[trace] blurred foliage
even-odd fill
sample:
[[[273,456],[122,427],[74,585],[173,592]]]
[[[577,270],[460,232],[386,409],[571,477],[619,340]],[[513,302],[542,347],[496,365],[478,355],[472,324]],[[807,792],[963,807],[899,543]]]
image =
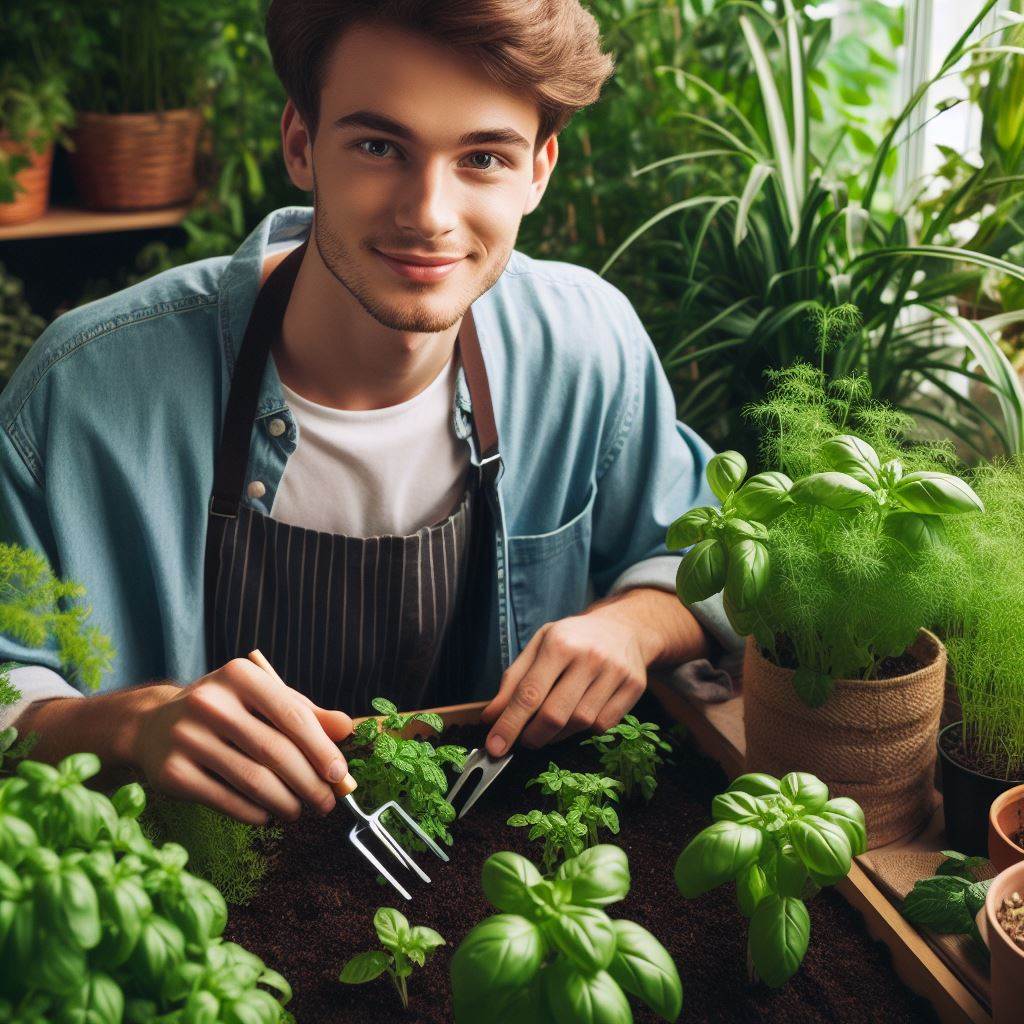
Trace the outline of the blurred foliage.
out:
[[[21,280],[8,273],[4,265],[0,262],[0,388],[6,385],[14,370],[46,325],[45,320],[33,312],[24,294],[24,288]]]

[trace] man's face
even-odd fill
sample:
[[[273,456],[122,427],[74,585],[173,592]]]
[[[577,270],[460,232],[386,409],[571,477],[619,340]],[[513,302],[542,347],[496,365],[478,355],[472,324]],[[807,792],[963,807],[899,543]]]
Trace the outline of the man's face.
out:
[[[514,247],[521,218],[539,203],[557,156],[557,141],[553,136],[534,158],[533,148],[540,118],[534,102],[497,86],[474,62],[416,35],[386,26],[358,25],[347,31],[336,45],[325,72],[316,140],[310,150],[303,125],[289,102],[283,120],[286,157],[294,184],[314,191],[314,225],[319,251],[327,267],[377,322],[400,332],[438,333],[455,325],[472,302],[499,279]],[[455,260],[442,274],[405,270],[383,257],[381,252]],[[459,141],[465,132],[505,128],[508,139]],[[398,124],[365,124],[363,114],[382,116]]]

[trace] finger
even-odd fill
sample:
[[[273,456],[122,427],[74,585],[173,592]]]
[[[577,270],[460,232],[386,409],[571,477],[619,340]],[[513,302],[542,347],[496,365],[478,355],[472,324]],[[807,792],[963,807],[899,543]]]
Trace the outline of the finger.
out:
[[[237,748],[226,743],[206,727],[193,723],[187,731],[179,729],[181,747],[193,762],[214,773],[249,800],[264,808],[281,821],[295,821],[300,815],[303,807],[297,795],[284,784],[279,776],[268,767],[253,760]],[[322,814],[334,808],[334,799],[328,788],[326,799],[312,806]]]
[[[504,711],[516,688],[520,681],[533,665],[543,637],[547,630],[547,624],[538,629],[526,646],[502,676],[499,686],[499,691],[489,704],[481,712],[481,721],[485,724],[490,724]]]
[[[555,683],[547,698],[523,730],[519,741],[526,747],[537,748],[549,742],[565,727],[592,684],[596,681],[594,667],[582,658],[576,658]]]
[[[309,704],[297,698],[302,695],[286,684],[283,688],[264,670],[247,659],[236,659],[240,664],[239,671],[244,682],[235,693],[251,710],[260,712],[301,751],[320,777],[333,782],[340,781],[348,772],[347,766],[336,745],[327,734]]]
[[[258,806],[208,774],[184,756],[173,756],[168,758],[157,777],[153,782],[155,788],[173,797],[201,803],[246,824],[263,825],[267,823],[269,816],[265,808]]]
[[[354,725],[350,715],[340,710],[322,708],[301,692],[284,684],[290,692],[302,700],[312,711],[329,737],[335,741],[345,740],[354,730]]]
[[[595,733],[603,733],[619,723],[624,715],[632,709],[646,689],[646,680],[639,680],[632,678],[622,682],[613,695],[598,714],[594,724]]]
[[[265,766],[278,776],[290,790],[312,807],[325,807],[332,792],[329,784],[322,779],[302,751],[286,734],[246,712],[244,702],[240,701],[236,709],[219,703],[207,707],[200,724],[207,726],[212,733],[223,740],[228,740],[259,765]],[[196,744],[197,738],[191,730],[179,726],[180,742]],[[345,760],[333,743],[327,740],[336,758],[343,763],[342,779],[348,771]]]
[[[599,713],[615,693],[622,681],[621,676],[614,670],[605,668],[598,677],[589,687],[564,726],[553,738],[550,742],[557,743],[575,734],[593,728]]]
[[[555,682],[569,663],[569,656],[559,647],[550,643],[541,643],[539,652],[531,668],[515,688],[506,706],[488,734],[486,746],[491,756],[498,757],[511,747],[525,725],[545,700]]]

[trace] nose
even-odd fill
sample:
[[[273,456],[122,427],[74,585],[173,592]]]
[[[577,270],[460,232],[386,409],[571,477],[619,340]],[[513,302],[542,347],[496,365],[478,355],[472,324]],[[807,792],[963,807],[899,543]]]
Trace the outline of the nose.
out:
[[[400,193],[395,203],[395,223],[397,227],[424,241],[442,237],[457,228],[455,197],[459,184],[440,161],[430,161],[413,169],[401,178]]]

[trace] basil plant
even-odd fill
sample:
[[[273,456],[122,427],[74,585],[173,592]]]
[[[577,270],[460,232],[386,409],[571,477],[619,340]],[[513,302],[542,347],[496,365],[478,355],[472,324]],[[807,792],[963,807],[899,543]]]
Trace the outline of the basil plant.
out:
[[[19,761],[14,775],[0,781],[0,1020],[29,1024],[76,1022],[89,1024],[164,1024],[214,1021],[225,1024],[274,1024],[291,1018],[282,1006],[293,994],[286,980],[241,946],[220,939],[227,920],[226,904],[216,887],[184,870],[189,852],[174,842],[157,848],[143,835],[137,819],[145,804],[145,794],[137,782],[122,787],[110,798],[82,784],[101,769],[98,756],[77,752],[55,766],[30,760]],[[6,730],[2,740],[9,745],[14,730]]]
[[[780,779],[760,773],[742,775],[712,801],[713,824],[701,831],[681,852],[675,866],[675,882],[685,898],[697,897],[724,883],[734,882],[739,909],[750,921],[748,936],[748,961],[754,974],[771,987],[780,987],[796,972],[806,954],[811,925],[805,901],[826,885],[836,884],[850,872],[853,857],[865,852],[867,839],[864,813],[855,801],[841,796],[830,799],[826,785],[810,773],[792,772]]]
[[[682,985],[674,962],[659,941],[643,927],[630,921],[609,919],[604,908],[628,895],[630,880],[627,857],[619,847],[601,843],[564,862],[552,878],[544,878],[530,860],[510,851],[491,855],[483,867],[483,891],[500,912],[476,925],[461,942],[451,962],[455,1023],[463,1024],[631,1024],[633,1019],[627,993],[640,999],[664,1020],[676,1021],[682,1006]]]
[[[679,599],[687,605],[702,601],[722,591],[725,610],[737,632],[747,632],[741,625],[741,615],[754,607],[767,586],[770,569],[766,524],[784,512],[793,503],[790,494],[793,481],[782,472],[762,472],[745,481],[747,466],[745,458],[735,450],[713,456],[706,468],[707,481],[722,507],[700,507],[689,510],[672,523],[667,531],[666,546],[670,551],[690,547],[677,569],[676,588]]]

